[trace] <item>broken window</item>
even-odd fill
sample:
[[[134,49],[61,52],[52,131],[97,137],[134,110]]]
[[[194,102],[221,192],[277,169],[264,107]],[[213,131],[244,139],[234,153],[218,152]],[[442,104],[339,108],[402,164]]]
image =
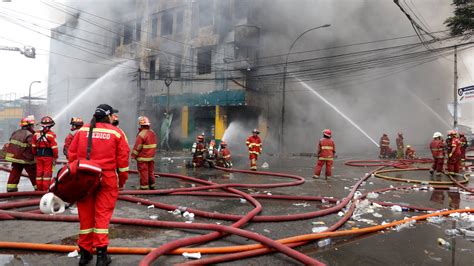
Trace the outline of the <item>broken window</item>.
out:
[[[133,28],[131,24],[132,23],[128,23],[126,24],[125,24],[124,28],[123,41],[123,45],[126,45],[131,43],[133,38]]]
[[[161,36],[170,35],[172,34],[173,24],[173,15],[171,11],[164,11],[161,17]]]
[[[159,59],[159,63],[158,78],[161,79],[165,79],[167,76],[168,78],[169,67],[169,63],[165,57],[160,57]]]
[[[176,28],[175,33],[181,33],[183,29],[184,17],[184,12],[183,10],[179,10],[177,13],[176,24]]]
[[[156,60],[157,59],[154,58],[150,59],[149,68],[149,78],[150,80],[154,80],[155,78],[156,64]]]
[[[154,16],[153,14],[152,21],[152,27],[151,32],[152,38],[156,38],[157,37],[158,19],[155,14]]]
[[[209,49],[202,49],[198,51],[197,56],[198,63],[197,66],[197,74],[201,75],[203,74],[207,74],[211,73],[211,67],[212,51]]]
[[[141,21],[137,21],[136,24],[136,41],[140,41],[141,37]]]
[[[176,78],[180,78],[181,76],[181,59],[180,57],[176,57],[175,60],[174,73],[174,77]]]
[[[199,26],[202,27],[212,25],[213,21],[213,11],[212,13],[213,1],[211,0],[201,0],[199,3]]]

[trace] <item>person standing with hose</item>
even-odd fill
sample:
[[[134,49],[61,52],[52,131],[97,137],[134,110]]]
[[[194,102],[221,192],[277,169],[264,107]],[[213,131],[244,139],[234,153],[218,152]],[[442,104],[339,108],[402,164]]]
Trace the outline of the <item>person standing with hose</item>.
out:
[[[437,174],[435,175],[440,176],[443,171],[443,167],[445,154],[445,147],[442,134],[439,132],[435,132],[433,135],[433,139],[431,143],[430,144],[430,148],[433,158],[433,164],[430,170],[429,171],[431,175]]]
[[[325,129],[323,132],[323,138],[319,141],[318,148],[318,161],[314,172],[313,179],[319,179],[320,174],[324,165],[326,165],[325,174],[326,180],[332,176],[332,168],[334,157],[336,152],[335,145],[334,141],[331,139],[332,133],[330,129]]]
[[[257,129],[253,129],[252,134],[253,135],[249,136],[246,142],[247,148],[248,146],[250,165],[250,170],[255,171],[257,170],[257,163],[258,155],[262,153],[262,149],[263,149],[261,140],[259,136],[257,135],[260,133]]]
[[[56,134],[50,129],[56,124],[50,116],[46,116],[41,119],[40,125],[44,128],[41,130],[36,132],[33,137],[32,142],[32,151],[36,158],[37,165],[36,178],[36,183],[38,191],[47,191],[50,185],[53,172],[53,167],[55,164],[58,157],[58,148],[56,140]]]
[[[137,166],[140,178],[140,189],[143,190],[155,189],[156,179],[154,173],[154,157],[156,152],[157,144],[157,138],[156,134],[150,127],[151,123],[148,117],[144,116],[140,116],[138,119],[139,126],[140,126],[132,152],[131,157],[137,161]]]
[[[123,188],[128,178],[129,162],[129,148],[124,134],[111,124],[112,120],[112,114],[118,112],[107,104],[100,104],[96,109],[90,124],[84,125],[76,134],[69,148],[68,157],[69,163],[79,160],[89,160],[101,166],[102,174],[99,187],[98,189],[77,202],[80,224],[80,229],[78,243],[81,255],[79,265],[87,265],[92,259],[93,248],[95,248],[97,253],[97,261],[96,265],[107,265],[111,263],[111,259],[107,252],[109,228],[108,228],[115,206],[118,196],[118,191]]]
[[[13,132],[10,138],[8,145],[5,149],[5,160],[11,163],[11,171],[7,183],[7,192],[18,192],[18,185],[23,169],[25,169],[34,188],[36,191],[36,165],[32,151],[32,140],[34,132],[34,125],[35,123],[34,116],[31,115],[21,119],[20,124],[21,128]]]

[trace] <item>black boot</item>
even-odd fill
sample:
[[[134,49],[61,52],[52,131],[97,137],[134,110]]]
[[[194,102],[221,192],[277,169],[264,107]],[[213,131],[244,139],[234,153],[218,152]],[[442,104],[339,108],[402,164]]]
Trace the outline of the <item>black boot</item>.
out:
[[[96,248],[97,256],[96,266],[104,266],[109,265],[112,261],[111,257],[107,254],[107,246],[105,247]]]
[[[86,250],[81,247],[80,248],[80,259],[79,264],[80,266],[84,266],[88,264],[93,258],[93,254]]]

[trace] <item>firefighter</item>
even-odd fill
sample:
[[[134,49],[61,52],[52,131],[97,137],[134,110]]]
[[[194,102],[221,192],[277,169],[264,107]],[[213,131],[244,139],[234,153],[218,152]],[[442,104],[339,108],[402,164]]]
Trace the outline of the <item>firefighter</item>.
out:
[[[78,129],[80,129],[83,125],[84,124],[82,119],[78,117],[72,117],[70,122],[71,128],[70,127],[70,132],[65,139],[64,144],[63,151],[64,156],[65,154],[66,160],[68,157],[68,149]]]
[[[441,133],[436,131],[433,135],[433,139],[431,143],[430,144],[430,148],[433,158],[433,164],[430,170],[429,171],[432,176],[436,173],[437,176],[440,176],[443,171],[443,168],[445,152],[444,142],[442,138],[443,137]]]
[[[416,152],[410,145],[406,145],[405,158],[408,159],[417,159]]]
[[[11,162],[11,171],[7,183],[7,192],[18,192],[18,185],[23,169],[25,169],[32,184],[36,191],[36,165],[32,151],[32,140],[34,132],[34,125],[35,123],[34,116],[31,115],[21,119],[20,124],[21,128],[13,132],[11,136],[8,144],[5,149],[5,160]]]
[[[193,145],[192,150],[192,157],[193,155],[192,162],[192,166],[196,168],[198,167],[202,167],[204,163],[204,155],[206,150],[204,140],[204,136],[202,135],[198,135],[196,139],[196,141]]]
[[[143,190],[155,189],[156,179],[154,173],[154,157],[156,152],[157,144],[157,137],[154,131],[150,127],[151,124],[149,118],[145,116],[141,116],[137,119],[140,127],[137,135],[134,147],[132,152],[131,157],[137,161],[137,167],[139,172],[140,178],[140,189]]]
[[[389,151],[390,141],[386,133],[384,133],[380,140],[379,145],[380,143],[380,153],[379,158],[388,158],[389,156]]]
[[[250,170],[255,171],[257,170],[257,163],[258,155],[262,153],[263,149],[262,143],[260,137],[257,135],[260,133],[257,129],[253,129],[252,134],[246,141],[246,144],[248,148],[249,152],[250,166]]]
[[[403,159],[404,157],[404,149],[405,149],[403,140],[403,136],[401,132],[399,132],[397,138],[396,137],[397,153],[397,159]]]
[[[115,126],[111,125],[112,118],[112,114],[118,112],[109,105],[105,104],[101,104],[96,109],[90,124],[84,125],[76,134],[68,150],[68,161],[71,163],[76,160],[82,160],[86,159],[88,143],[88,136],[92,134],[92,143],[91,147],[90,160],[99,165],[102,169],[100,185],[98,189],[84,198],[77,202],[80,224],[80,229],[78,243],[81,256],[79,265],[87,265],[92,259],[92,252],[95,247],[97,254],[97,265],[107,265],[111,263],[111,258],[107,254],[107,247],[109,243],[108,235],[109,231],[108,228],[115,206],[118,196],[118,191],[123,188],[128,178],[128,169],[129,147],[124,135]]]
[[[205,156],[210,168],[213,168],[216,163],[217,158],[218,154],[218,149],[217,151],[215,140],[211,140],[206,150],[207,151],[205,155]]]
[[[51,129],[55,124],[54,120],[50,116],[46,116],[41,119],[40,124],[42,127],[42,129],[36,132],[33,137],[32,144],[32,150],[37,162],[36,181],[37,189],[40,191],[47,191],[50,185],[53,171],[53,165],[55,164],[58,157],[58,148],[56,140],[56,135]]]
[[[331,139],[332,133],[330,129],[326,129],[322,132],[324,137],[319,141],[318,148],[318,159],[317,164],[315,168],[313,178],[318,179],[320,175],[323,166],[326,165],[325,174],[326,179],[332,176],[332,167],[335,153],[336,153],[334,141]]]
[[[466,155],[466,150],[468,146],[468,142],[466,137],[464,133],[465,132],[460,132],[459,135],[459,139],[461,146],[461,159],[460,163],[462,168],[464,169],[465,165]]]
[[[226,168],[232,168],[231,154],[229,149],[227,148],[227,144],[225,141],[221,141],[219,150],[217,158],[217,166],[223,167]]]
[[[448,159],[447,163],[448,173],[452,175],[460,172],[461,149],[461,143],[457,136],[457,132],[454,130],[449,131],[450,140],[451,138],[448,153]]]

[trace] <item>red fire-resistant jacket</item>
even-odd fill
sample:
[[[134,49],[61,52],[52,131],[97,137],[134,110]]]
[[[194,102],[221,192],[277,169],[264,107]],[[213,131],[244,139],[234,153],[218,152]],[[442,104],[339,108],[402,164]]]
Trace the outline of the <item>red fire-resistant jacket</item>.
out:
[[[261,141],[262,140],[258,137],[260,136],[254,136],[252,135],[247,139],[246,144],[248,147],[249,153],[254,154],[259,154],[262,152],[263,148]]]
[[[66,137],[64,142],[63,153],[66,157],[67,159],[68,155],[68,149],[77,131],[75,130],[76,131],[71,131]]]
[[[404,149],[403,137],[399,136],[396,138],[396,141],[397,149]]]
[[[437,158],[439,159],[444,158],[444,150],[445,152],[444,142],[441,140],[434,139],[430,144],[430,148],[433,158]]]
[[[334,159],[335,149],[335,144],[333,140],[331,139],[326,138],[322,138],[319,142],[318,147],[318,159],[321,160],[332,160]]]
[[[122,132],[112,125],[107,123],[97,123],[95,128],[93,129],[92,144],[90,159],[99,165],[103,171],[114,171],[118,169],[119,173],[119,187],[123,187],[128,177],[129,164],[128,160],[130,150],[125,137]],[[86,159],[88,141],[88,137],[90,125],[86,124],[78,130],[68,150],[68,161],[72,162],[78,159]]]
[[[388,137],[389,136],[382,136],[380,140],[380,143],[379,143],[381,147],[389,147],[390,141]]]
[[[35,163],[31,145],[33,136],[32,132],[26,129],[19,129],[13,132],[10,138],[9,143],[5,150],[6,154],[5,155],[5,160],[10,162],[24,164],[33,164]]]
[[[460,157],[461,155],[461,143],[459,139],[457,138],[452,138],[451,145],[450,144],[450,149],[448,152],[448,158],[452,157],[455,158]]]
[[[229,149],[225,148],[221,148],[221,150],[219,152],[219,158],[221,158],[225,161],[230,161],[231,159],[231,154]]]
[[[38,131],[33,135],[32,144],[32,151],[34,155],[39,156],[44,156],[49,157],[58,158],[58,148],[56,140],[56,134],[52,131],[48,129]]]
[[[141,129],[137,136],[131,157],[135,159],[139,162],[146,162],[154,160],[155,152],[156,154],[157,141],[157,137],[154,131],[150,129]]]
[[[406,149],[405,154],[406,158],[409,159],[415,159],[416,157],[416,151],[412,148],[410,147]]]

